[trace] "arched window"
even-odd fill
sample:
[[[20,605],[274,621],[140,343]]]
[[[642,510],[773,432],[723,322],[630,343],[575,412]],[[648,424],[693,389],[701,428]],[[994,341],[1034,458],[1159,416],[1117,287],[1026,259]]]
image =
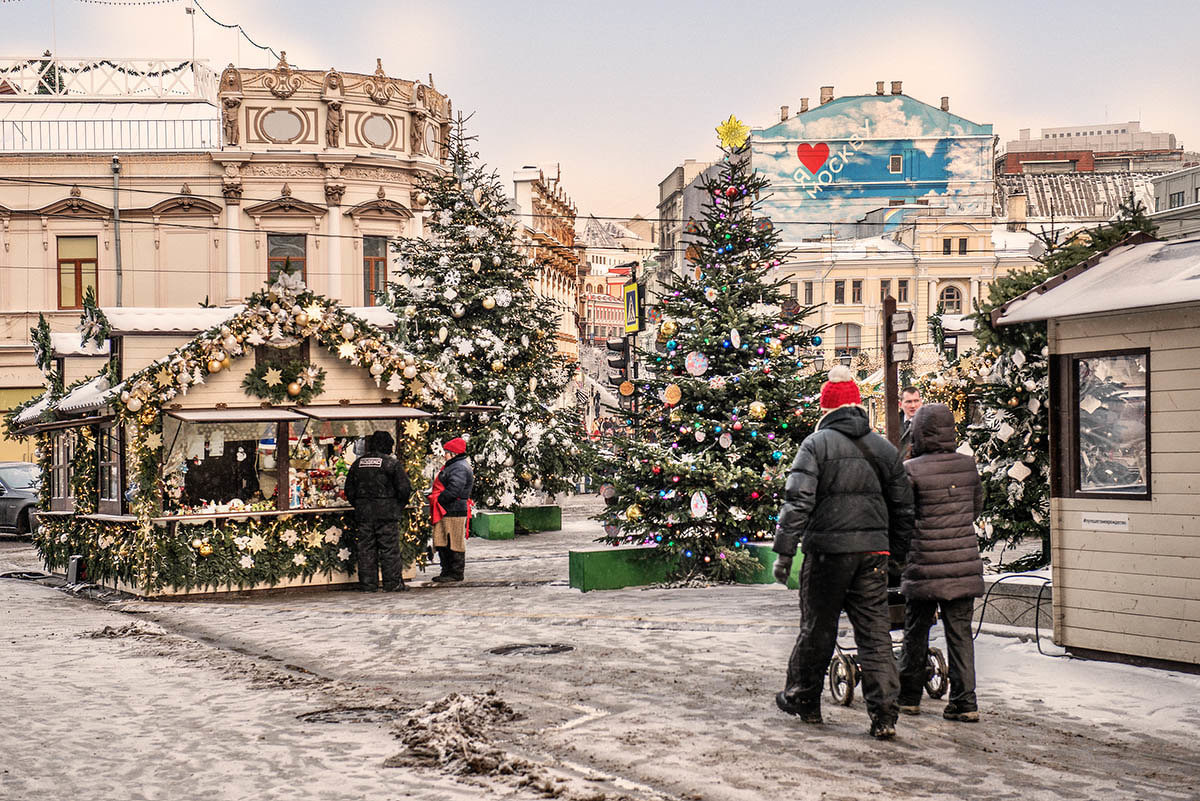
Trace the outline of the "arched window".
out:
[[[861,326],[851,323],[842,323],[834,326],[834,342],[835,356],[856,356],[861,348]]]
[[[951,314],[962,314],[963,299],[962,292],[956,285],[947,285],[939,291],[938,304],[944,313]]]

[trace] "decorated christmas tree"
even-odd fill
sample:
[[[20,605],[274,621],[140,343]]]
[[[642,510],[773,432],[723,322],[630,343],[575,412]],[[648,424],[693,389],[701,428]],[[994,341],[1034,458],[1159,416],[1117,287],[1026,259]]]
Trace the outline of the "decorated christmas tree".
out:
[[[398,247],[401,281],[390,284],[385,301],[399,319],[397,334],[414,353],[438,361],[461,380],[466,404],[500,407],[457,420],[434,421],[435,434],[447,438],[460,435],[466,438],[475,476],[474,500],[487,507],[516,505],[542,493],[551,494],[568,489],[585,469],[590,453],[574,409],[562,403],[572,361],[557,350],[555,335],[562,315],[574,312],[535,293],[532,284],[539,268],[516,244],[516,229],[509,216],[509,201],[495,172],[486,170],[470,147],[473,139],[463,135],[461,119],[448,144],[452,173],[421,177],[417,195],[427,211],[426,237],[401,240]]]
[[[802,440],[813,428],[821,376],[813,375],[808,349],[821,338],[801,324],[811,307],[781,313],[783,281],[772,274],[786,256],[779,249],[780,234],[759,210],[767,181],[749,166],[748,129],[731,116],[718,130],[724,155],[717,175],[702,185],[707,198],[683,276],[669,279],[660,305],[659,350],[639,355],[648,375],[636,381],[638,411],[629,416],[631,434],[615,439],[613,453],[599,474],[612,483],[603,490],[613,504],[600,516],[608,544],[655,544],[653,553],[672,564],[675,577],[702,576],[727,580],[753,564],[744,547],[748,541],[773,536],[786,472]]]
[[[1040,542],[1041,549],[1010,563],[1017,570],[1050,563],[1049,525],[1048,346],[1045,322],[996,327],[991,324],[991,311],[1051,277],[1104,252],[1136,233],[1154,233],[1143,206],[1130,197],[1113,222],[1077,233],[1062,243],[1055,232],[1041,237],[1047,249],[1038,267],[998,278],[989,289],[989,297],[975,316],[975,334],[980,346],[931,382],[934,400],[941,392],[957,400],[968,394],[973,409],[966,426],[967,439],[979,465],[985,492],[985,511],[978,523],[981,546],[989,548],[1001,543],[1012,547],[1029,541]]]

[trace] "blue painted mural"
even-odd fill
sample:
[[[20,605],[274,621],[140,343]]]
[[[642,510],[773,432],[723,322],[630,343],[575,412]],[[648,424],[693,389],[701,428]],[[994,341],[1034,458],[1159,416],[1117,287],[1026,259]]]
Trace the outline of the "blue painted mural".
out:
[[[841,237],[856,235],[856,223],[870,212],[900,202],[944,207],[947,214],[990,214],[992,209],[994,138],[991,125],[980,125],[904,95],[865,95],[838,98],[772,126],[751,131],[751,161],[772,183],[764,210],[780,227],[786,241],[797,242],[831,233]],[[912,210],[909,205],[876,216],[881,234],[898,224]]]

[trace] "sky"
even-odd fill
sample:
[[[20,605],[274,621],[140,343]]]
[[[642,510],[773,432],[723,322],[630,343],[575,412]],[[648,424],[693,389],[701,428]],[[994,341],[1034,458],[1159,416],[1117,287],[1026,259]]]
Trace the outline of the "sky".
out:
[[[560,164],[563,189],[583,212],[613,217],[655,216],[659,182],[687,157],[707,161],[717,156],[714,127],[732,112],[752,127],[776,122],[781,104],[798,110],[800,97],[818,98],[821,85],[833,85],[837,96],[873,93],[875,81],[903,80],[904,93],[934,105],[948,94],[953,112],[978,123],[992,123],[1002,145],[1028,128],[1141,120],[1145,130],[1174,132],[1186,149],[1200,150],[1200,106],[1188,90],[1196,79],[1195,38],[1200,26],[1200,2],[1076,0],[992,3],[961,0],[813,3],[802,0],[752,0],[740,3],[687,0],[508,2],[501,0],[287,0],[200,0],[205,10],[222,23],[240,24],[253,40],[286,53],[296,68],[371,73],[378,57],[389,75],[412,80],[429,76],[471,120],[481,156],[511,188],[512,171],[524,165]],[[2,0],[0,16],[4,56],[36,55],[53,46],[60,56],[188,59],[193,49],[192,20],[185,12],[186,0]],[[218,71],[232,61],[251,67],[274,66],[274,59],[196,13],[195,54]]]

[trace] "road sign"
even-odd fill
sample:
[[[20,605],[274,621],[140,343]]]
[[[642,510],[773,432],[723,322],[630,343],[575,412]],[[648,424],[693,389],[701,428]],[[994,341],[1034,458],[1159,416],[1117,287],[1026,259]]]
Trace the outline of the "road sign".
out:
[[[895,363],[911,361],[913,356],[913,346],[911,342],[898,342],[891,345],[891,361]]]
[[[897,333],[911,331],[914,325],[914,318],[912,313],[908,311],[900,311],[890,315],[890,327],[891,331]]]

